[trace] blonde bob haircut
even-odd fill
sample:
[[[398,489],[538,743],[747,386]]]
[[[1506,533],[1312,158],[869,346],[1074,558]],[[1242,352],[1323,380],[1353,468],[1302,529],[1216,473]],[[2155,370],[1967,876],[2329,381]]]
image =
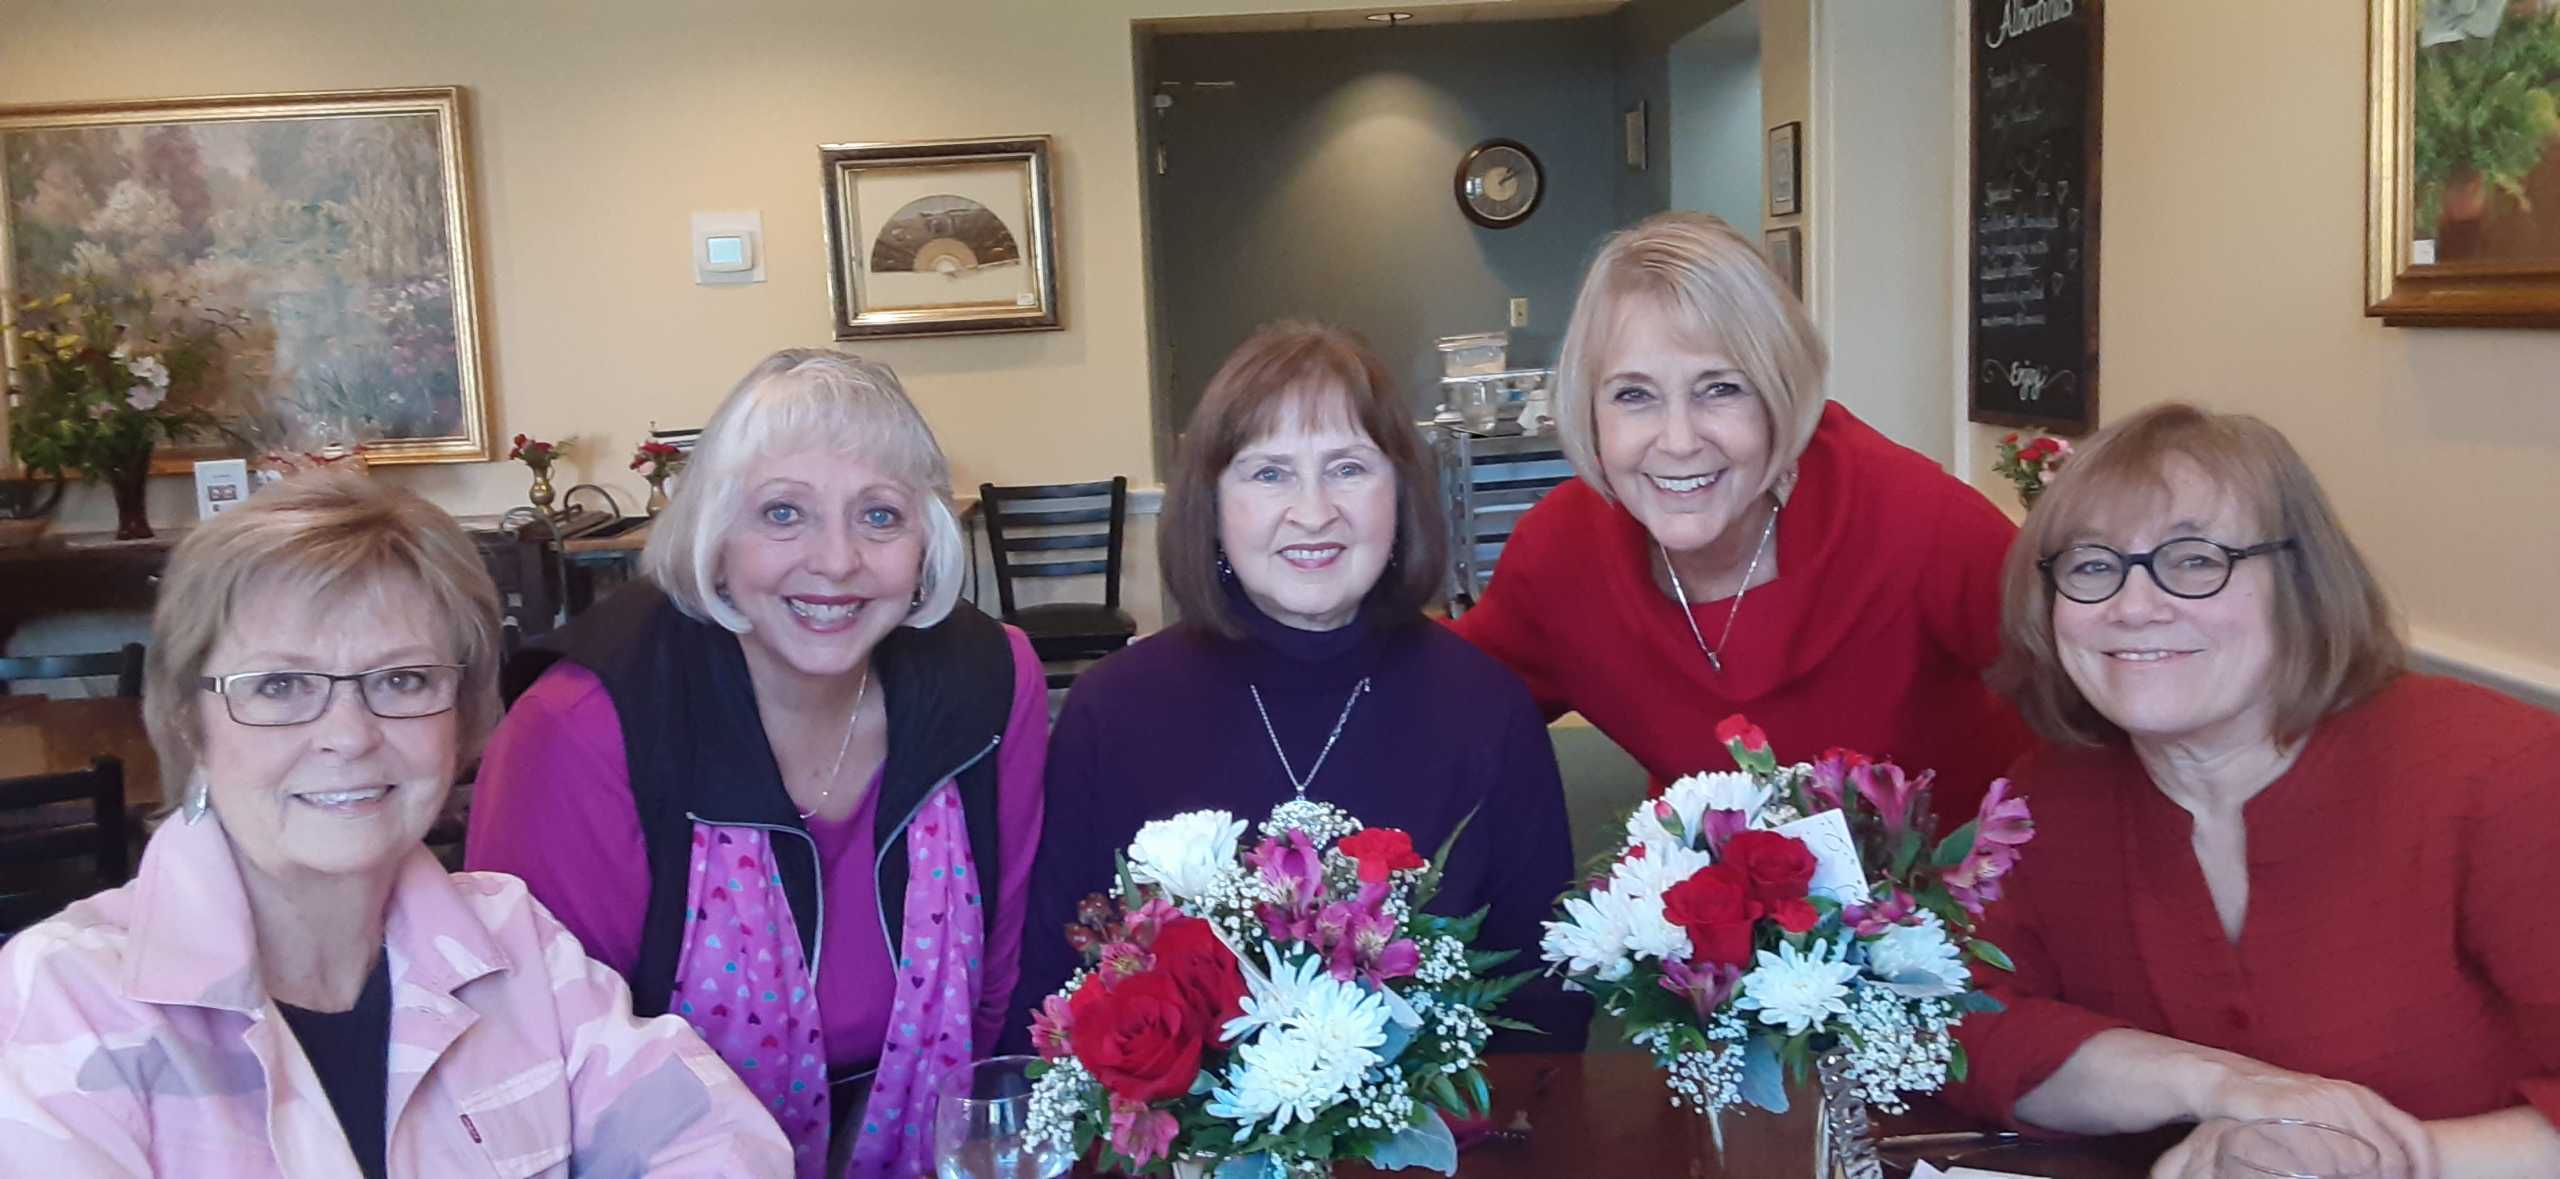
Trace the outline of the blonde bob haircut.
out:
[[[827,349],[785,349],[758,362],[731,390],[704,429],[680,477],[682,486],[654,524],[641,559],[641,572],[687,615],[745,634],[751,623],[722,596],[719,562],[723,538],[741,525],[747,510],[744,500],[765,459],[820,450],[870,463],[920,501],[925,540],[918,600],[903,625],[925,629],[945,619],[957,601],[967,567],[966,545],[952,503],[949,465],[928,425],[887,365]]]
[[[172,553],[159,588],[145,668],[144,716],[170,806],[179,805],[198,766],[202,688],[211,654],[230,631],[239,608],[249,601],[281,599],[315,605],[413,591],[424,601],[432,628],[443,635],[448,657],[466,669],[455,708],[462,762],[476,756],[499,717],[500,599],[476,545],[448,514],[413,493],[361,475],[324,471],[291,477],[191,531]]]
[[[1769,465],[1761,491],[1778,483],[1809,441],[1823,409],[1827,353],[1799,299],[1782,283],[1755,246],[1720,218],[1690,211],[1656,214],[1606,239],[1586,272],[1561,346],[1556,383],[1557,427],[1562,447],[1577,474],[1606,499],[1615,501],[1599,458],[1596,434],[1597,386],[1605,377],[1631,304],[1649,304],[1679,325],[1684,345],[1729,357],[1767,409],[1772,433]]]
[[[2089,703],[2066,674],[2053,633],[2054,592],[2038,562],[2077,543],[2103,542],[2130,522],[2166,522],[2176,493],[2174,466],[2195,472],[2232,503],[2250,535],[2208,538],[2237,547],[2290,538],[2294,547],[2262,556],[2272,577],[2273,665],[2263,691],[2272,703],[2273,738],[2282,745],[2307,735],[2323,717],[2368,697],[2404,669],[2406,658],[2391,604],[2307,465],[2281,432],[2254,416],[2210,412],[2184,403],[2165,403],[2109,425],[2080,447],[2029,514],[2005,561],[2002,577],[2003,654],[1990,671],[1991,685],[2017,703],[2024,717],[2044,738],[2063,744],[2098,745],[2118,743],[2124,732]]]

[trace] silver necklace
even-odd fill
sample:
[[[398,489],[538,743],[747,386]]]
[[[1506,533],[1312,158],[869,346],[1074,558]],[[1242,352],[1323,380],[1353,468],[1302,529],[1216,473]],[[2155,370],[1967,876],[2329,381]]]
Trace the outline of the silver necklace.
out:
[[[844,736],[834,762],[821,790],[818,805],[798,812],[803,821],[810,818],[831,798],[832,788],[841,772],[867,693],[870,669],[866,663],[858,688],[856,699],[849,715]]]
[[[1257,686],[1248,684],[1249,689],[1271,744],[1280,761],[1298,799],[1304,800],[1308,787],[1316,777],[1343,730],[1358,700],[1370,690],[1370,677],[1364,677],[1354,685],[1332,730],[1327,737],[1317,759],[1303,779],[1294,770],[1270,720]]]
[[[1728,614],[1728,621],[1717,643],[1711,648],[1704,640],[1684,588],[1666,548],[1657,539],[1657,546],[1681,609],[1681,614],[1691,630],[1695,641],[1715,672],[1723,673],[1719,652],[1729,644],[1741,605],[1773,534],[1779,508],[1773,507],[1761,538],[1757,544]]]

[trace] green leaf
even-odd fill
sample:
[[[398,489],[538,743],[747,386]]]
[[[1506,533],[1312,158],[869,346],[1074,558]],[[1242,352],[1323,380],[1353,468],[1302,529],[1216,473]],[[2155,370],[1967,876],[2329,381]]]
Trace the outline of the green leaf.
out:
[[[1543,1030],[1532,1024],[1523,1021],[1496,1016],[1483,1016],[1487,1025],[1495,1029],[1543,1035]]]
[[[1412,907],[1418,910],[1426,906],[1435,895],[1443,874],[1447,860],[1459,838],[1471,823],[1480,808],[1471,808],[1469,812],[1459,821],[1433,854],[1425,871],[1415,884],[1412,896]]]
[[[1427,1089],[1429,1095],[1440,1108],[1454,1112],[1463,1112],[1464,1104],[1449,1075],[1445,1073],[1435,1071],[1430,1078]]]
[[[1469,971],[1476,974],[1484,974],[1519,956],[1519,950],[1499,950],[1497,951],[1468,951],[1465,956]]]
[[[1905,831],[1899,839],[1891,860],[1890,876],[1897,881],[1907,879],[1923,847],[1923,841],[1917,831]]]
[[[1948,1073],[1951,1081],[1962,1082],[1966,1079],[1969,1071],[1969,1058],[1962,1043],[1949,1038],[1950,1059]]]
[[[1472,1067],[1461,1073],[1468,1083],[1478,1117],[1489,1117],[1492,1113],[1488,1086],[1485,1077],[1479,1068]]]
[[[1957,868],[1973,852],[1979,820],[1967,822],[1948,835],[1937,847],[1932,857],[1932,864],[1942,871]]]
[[[1971,939],[1966,944],[1966,949],[1972,956],[2000,970],[2014,973],[2015,967],[2008,955],[1993,943],[1979,939]]]

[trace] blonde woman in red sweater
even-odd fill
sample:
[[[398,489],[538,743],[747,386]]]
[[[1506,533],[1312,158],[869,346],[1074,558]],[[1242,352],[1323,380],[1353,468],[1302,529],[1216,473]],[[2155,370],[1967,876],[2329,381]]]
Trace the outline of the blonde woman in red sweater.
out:
[[[1482,601],[1455,626],[1522,676],[1549,717],[1575,710],[1632,754],[1659,784],[1729,763],[1713,732],[1721,717],[1745,712],[1784,750],[1846,747],[1938,772],[1940,813],[1969,817],[1987,784],[2027,743],[2023,724],[1982,682],[1999,649],[1998,568],[2015,530],[1999,509],[1926,457],[1891,441],[1824,395],[1826,353],[1802,306],[1744,237],[1709,215],[1669,212],[1610,237],[1588,270],[1562,348],[1557,378],[1558,434],[1579,478],[1553,491],[1520,521]]]
[[[2004,573],[2008,656],[1995,675],[2049,743],[2021,761],[2012,788],[2033,798],[2037,834],[1983,932],[2015,957],[2016,973],[1980,972],[2008,1009],[1963,1025],[1972,1076],[1950,1096],[1979,1114],[2052,1131],[2113,1134],[2189,1122],[2200,1127],[2153,1172],[2168,1179],[2213,1177],[2222,1139],[2245,1119],[2302,1118],[2348,1128],[2381,1151],[2384,1175],[2475,1179],[2560,1173],[2560,940],[2552,906],[2560,878],[2560,718],[2476,686],[2406,671],[2388,603],[2299,454],[2267,423],[2170,404],[2116,422],[2077,452],[2068,475],[2040,500]]]

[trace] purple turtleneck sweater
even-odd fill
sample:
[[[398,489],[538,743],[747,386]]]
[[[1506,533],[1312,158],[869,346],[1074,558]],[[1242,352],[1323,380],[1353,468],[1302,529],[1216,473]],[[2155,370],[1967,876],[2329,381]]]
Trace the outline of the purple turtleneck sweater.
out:
[[[1179,624],[1114,654],[1079,676],[1052,737],[1047,766],[1045,825],[1024,926],[1021,973],[1002,1044],[1027,1051],[1029,1013],[1081,964],[1063,934],[1081,897],[1109,890],[1115,857],[1145,821],[1215,807],[1257,824],[1293,791],[1252,695],[1258,686],[1271,728],[1296,773],[1310,773],[1357,683],[1371,681],[1306,790],[1309,798],[1343,807],[1366,825],[1403,829],[1427,856],[1473,811],[1476,815],[1453,851],[1432,911],[1458,916],[1489,905],[1476,948],[1521,951],[1502,971],[1537,969],[1541,926],[1573,873],[1565,807],[1554,751],[1535,702],[1513,672],[1445,628],[1415,617],[1396,622],[1367,613],[1339,630],[1311,633],[1277,623],[1231,593],[1246,639],[1231,640],[1195,624]],[[1585,1040],[1589,1004],[1543,980],[1519,991],[1501,1013],[1539,1026],[1544,1037],[1497,1033],[1495,1049],[1578,1051]]]

